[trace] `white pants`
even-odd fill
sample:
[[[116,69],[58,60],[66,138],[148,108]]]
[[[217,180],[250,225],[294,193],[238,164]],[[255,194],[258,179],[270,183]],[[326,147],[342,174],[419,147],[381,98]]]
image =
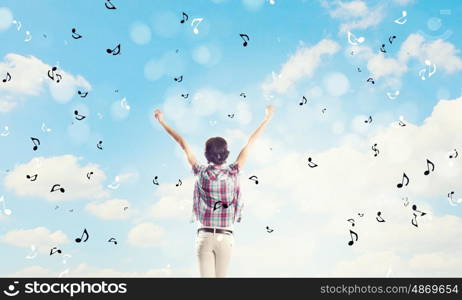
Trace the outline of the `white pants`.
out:
[[[200,231],[196,238],[196,244],[199,267],[201,277],[225,277],[228,269],[234,239],[233,235],[221,233],[206,232]]]

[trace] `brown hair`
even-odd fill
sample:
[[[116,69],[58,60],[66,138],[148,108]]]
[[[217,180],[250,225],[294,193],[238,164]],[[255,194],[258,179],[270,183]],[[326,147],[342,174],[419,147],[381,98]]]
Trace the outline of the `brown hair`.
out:
[[[208,139],[205,146],[205,156],[208,162],[212,162],[215,164],[220,165],[224,163],[228,157],[229,153],[226,140],[220,137],[214,137],[209,139]]]

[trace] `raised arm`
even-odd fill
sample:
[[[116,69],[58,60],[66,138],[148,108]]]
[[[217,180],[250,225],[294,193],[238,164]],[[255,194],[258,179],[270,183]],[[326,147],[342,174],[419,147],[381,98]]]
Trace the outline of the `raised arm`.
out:
[[[180,146],[184,151],[186,155],[188,161],[191,166],[196,165],[197,161],[191,150],[189,146],[183,138],[164,121],[163,117],[163,113],[158,109],[157,108],[154,112],[154,117],[158,120],[161,125],[167,132]]]
[[[259,126],[252,134],[249,138],[247,143],[243,148],[239,154],[236,160],[237,165],[238,163],[239,169],[242,169],[246,161],[251,147],[267,125],[271,119],[273,115],[275,110],[273,106],[272,105],[268,105],[265,110],[265,117],[263,121]]]

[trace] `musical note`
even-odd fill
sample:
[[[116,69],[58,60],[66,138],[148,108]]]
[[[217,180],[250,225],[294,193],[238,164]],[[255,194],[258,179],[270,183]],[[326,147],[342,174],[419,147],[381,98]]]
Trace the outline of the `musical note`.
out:
[[[8,126],[4,126],[4,132],[0,133],[0,136],[8,136],[10,132],[9,133],[9,128]]]
[[[79,94],[81,98],[85,98],[88,94],[88,92],[81,92],[80,90],[76,93],[78,93],[78,96]]]
[[[253,181],[254,181],[257,186],[259,182],[258,180],[258,177],[254,175],[248,178]]]
[[[122,108],[126,110],[130,110],[131,107],[127,104],[127,101],[125,97],[122,100],[121,98],[120,104]]]
[[[191,23],[191,27],[193,27],[193,32],[194,34],[198,34],[199,32],[198,28],[197,28],[199,25],[203,20],[203,18],[194,18]],[[194,24],[197,23],[197,25]]]
[[[113,242],[116,246],[117,244],[117,242],[115,238],[111,238],[107,241],[109,242]]]
[[[308,157],[308,165],[310,168],[314,168],[318,166],[316,163],[312,162],[312,158],[310,157]]]
[[[380,51],[384,53],[388,52],[385,50],[385,44],[382,44],[381,48],[380,46]]]
[[[189,93],[187,94],[181,94],[181,98],[182,96],[185,100],[186,99],[189,97]]]
[[[400,116],[399,126],[403,127],[407,125],[404,123],[404,117],[402,116]]]
[[[380,152],[376,147],[378,145],[376,143],[372,146],[372,150],[375,152],[374,157],[377,157]]]
[[[3,208],[3,210],[2,210],[5,215],[10,215],[12,214],[12,210],[7,208],[6,208],[5,204],[5,200],[3,194],[0,198],[0,202],[2,202]]]
[[[372,118],[370,115],[369,118],[364,121],[364,123],[371,123],[372,122]]]
[[[322,111],[323,115],[327,109],[325,108],[323,108]]]
[[[409,203],[408,197],[404,197],[406,198],[402,198],[402,200],[405,200],[404,206],[406,207]]]
[[[228,209],[229,205],[225,203],[224,203],[221,201],[217,201],[216,203],[215,201],[214,208],[213,210],[215,211],[217,209],[222,207],[226,209],[227,207]]]
[[[360,68],[358,67],[357,66],[357,71],[360,72],[362,72]]]
[[[248,42],[250,39],[248,35],[246,34],[240,34],[240,36],[243,40],[244,41],[243,46],[246,47],[247,47],[248,43]],[[246,40],[247,38],[247,42]]]
[[[62,254],[61,253],[63,252],[61,250],[56,247],[53,247],[50,251],[50,255],[52,255],[56,253]],[[56,251],[52,251],[56,249],[57,249]]]
[[[17,30],[18,31],[20,31],[22,25],[20,21],[13,20],[12,23],[12,24],[16,24]]]
[[[82,35],[81,35],[77,33],[76,34],[76,29],[74,28],[72,28],[71,33],[72,31],[72,36],[74,39],[78,39],[82,38]]]
[[[374,82],[373,78],[370,77],[365,81],[370,82],[373,84],[375,84],[375,80]]]
[[[180,178],[179,181],[176,185],[178,187],[182,185],[182,182]]]
[[[124,207],[124,211],[128,209],[128,207]]]
[[[346,220],[351,223],[353,227],[355,226],[355,222],[354,219],[350,218],[351,219]]]
[[[381,212],[379,211],[378,210],[376,220],[379,222],[385,222],[385,221],[381,216]]]
[[[116,7],[112,4],[110,0],[106,0],[105,7],[108,9],[116,9]]]
[[[186,13],[182,12],[182,20],[179,22],[183,24],[184,23],[189,19],[189,17]]]
[[[37,253],[35,245],[31,245],[31,252],[32,252],[31,254],[26,256],[25,258],[28,259],[34,259],[37,255],[39,253]]]
[[[36,174],[32,176],[28,175],[26,175],[26,178],[30,180],[32,182],[36,181],[36,180],[38,176],[38,174]]]
[[[422,216],[426,215],[426,213],[421,211],[417,210],[417,206],[415,204],[412,206],[412,210],[421,214],[419,215]]]
[[[424,173],[425,176],[426,174],[426,176],[430,174],[430,172],[433,172],[435,170],[435,166],[434,163],[427,159],[427,169]],[[432,166],[432,170],[430,171],[430,165]]]
[[[80,238],[76,238],[75,241],[75,242],[79,243],[82,242],[82,239],[84,243],[85,242],[88,240],[89,236],[89,235],[86,229],[84,229],[84,230],[81,237]],[[84,241],[83,239],[84,235],[86,235],[86,239]]]
[[[55,66],[50,70],[48,70],[48,77],[52,80],[54,81],[55,77],[55,75],[59,75],[54,73],[57,69],[57,67]],[[50,73],[51,70],[51,75]],[[59,83],[59,78],[58,81]]]
[[[422,80],[426,80],[426,78],[430,78],[436,71],[436,65],[434,64],[429,60],[425,60],[424,62],[426,66],[425,67],[425,68],[420,70],[419,73],[419,75]],[[425,77],[425,73],[427,72],[427,66],[428,68],[428,77]],[[434,70],[430,71],[430,66],[433,65],[433,69]]]
[[[30,32],[28,31],[25,32],[26,38],[23,40],[26,42],[28,42],[32,40],[32,36]]]
[[[358,38],[352,33],[348,31],[347,33],[347,37],[348,41],[351,45],[357,45],[362,43],[366,40],[365,39],[364,37],[360,37]]]
[[[183,80],[183,76],[182,75],[177,78],[174,78],[174,80],[178,82],[182,82]]]
[[[91,178],[90,179],[91,175],[95,174],[92,172],[93,171],[89,172],[86,174],[87,179],[90,180]]]
[[[76,115],[75,119],[80,121],[86,118],[86,116],[80,115],[79,114],[79,113],[76,109],[74,112],[75,117]]]
[[[11,76],[9,72],[7,72],[6,77],[6,78],[2,80],[4,83],[10,81],[11,80]]]
[[[351,241],[348,242],[348,245],[351,246],[354,244],[353,235],[356,237],[356,241],[358,241],[358,234],[351,230],[350,229],[350,233]]]
[[[246,98],[246,94],[245,93],[241,93],[240,96]]]
[[[229,119],[230,118],[234,118],[234,114],[228,114]]]
[[[363,217],[364,215],[364,213],[358,213],[358,214],[359,217]]]
[[[153,180],[153,184],[155,185],[159,185],[159,183],[157,179],[158,179],[158,176],[155,176]]]
[[[307,99],[304,95],[302,98],[302,101],[298,104],[301,106],[307,103]]]
[[[396,36],[394,35],[392,36],[390,36],[389,39],[388,38],[390,44],[392,44],[394,39],[396,39]]]
[[[54,192],[59,190],[62,193],[66,192],[65,191],[65,189],[61,187],[60,188],[60,184],[54,184],[50,192]]]
[[[266,229],[268,233],[272,233],[274,230],[269,228],[269,226],[266,226]]]
[[[115,55],[119,55],[121,50],[121,45],[119,44],[113,49],[108,49],[105,51],[109,54],[111,54],[115,56]]]
[[[415,213],[413,213],[414,218],[411,221],[412,225],[415,225],[413,226],[418,227],[417,220],[417,214]],[[424,212],[420,212],[422,211],[417,210],[417,206],[413,204],[412,209],[413,210],[420,213],[420,216],[423,216],[427,214]]]
[[[37,150],[39,145],[40,145],[40,140],[37,138],[31,137],[31,139],[34,144],[33,151],[36,151]]]
[[[459,157],[458,156],[458,153],[456,149],[454,149],[455,153],[456,154],[453,154],[449,155],[449,157],[450,159],[455,158]]]
[[[408,176],[404,173],[403,172],[402,182],[397,184],[398,189],[399,188],[402,188],[404,185],[404,181],[406,178],[407,183],[406,181],[405,187],[406,186],[408,185],[410,180],[409,180]]]
[[[396,91],[392,93],[388,92],[386,93],[389,99],[393,100],[397,98],[397,97],[400,93],[399,89],[398,91],[397,89]]]
[[[51,130],[49,127],[48,129],[46,125],[44,125],[46,124],[42,122],[41,130],[44,132],[50,132]]]
[[[458,206],[452,203],[453,199],[454,191],[450,191],[452,192],[448,193],[448,200],[451,206]]]
[[[103,150],[102,145],[103,141],[99,141],[97,145],[97,148],[101,150]]]
[[[405,21],[400,21],[407,16],[407,11],[403,10],[402,13],[402,17],[398,18],[399,19],[394,20],[394,22],[401,25],[407,22],[407,19],[403,20]]]

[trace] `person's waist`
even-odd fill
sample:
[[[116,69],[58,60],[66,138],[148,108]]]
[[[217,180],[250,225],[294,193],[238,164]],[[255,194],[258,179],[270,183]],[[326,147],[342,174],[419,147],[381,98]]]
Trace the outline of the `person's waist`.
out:
[[[199,227],[197,231],[198,233],[202,231],[203,232],[219,233],[228,234],[233,234],[233,232],[232,228],[215,227],[203,226],[201,227]]]

